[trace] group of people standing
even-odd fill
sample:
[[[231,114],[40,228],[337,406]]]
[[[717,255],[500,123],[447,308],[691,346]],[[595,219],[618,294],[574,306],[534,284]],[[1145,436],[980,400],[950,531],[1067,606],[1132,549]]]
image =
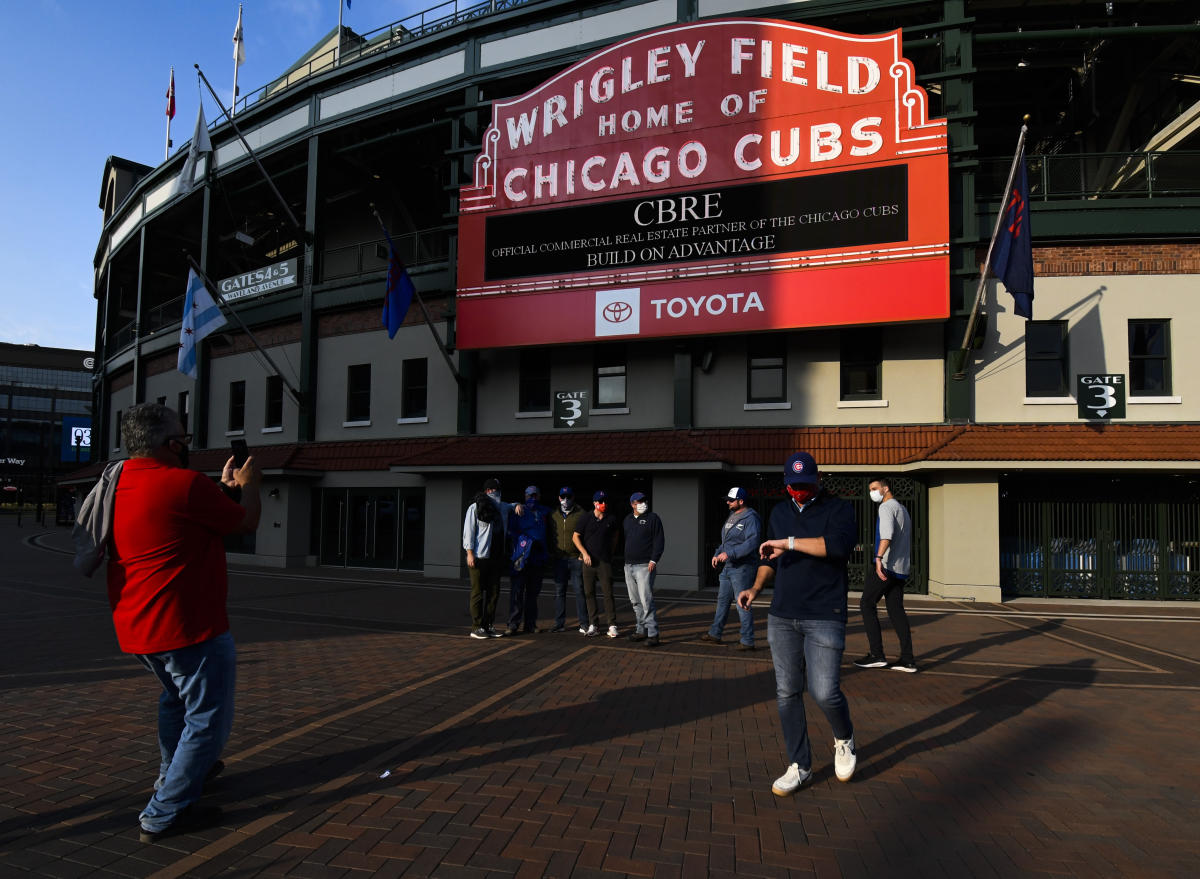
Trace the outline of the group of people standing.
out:
[[[593,638],[604,630],[608,638],[618,638],[620,633],[613,590],[612,563],[619,541],[624,538],[625,581],[636,624],[628,639],[654,647],[659,641],[653,593],[654,571],[665,549],[665,534],[660,516],[648,509],[648,499],[642,491],[634,492],[629,499],[630,512],[620,521],[609,509],[609,496],[602,489],[593,494],[590,512],[579,506],[569,485],[559,489],[557,510],[542,506],[537,485],[526,487],[522,502],[508,503],[501,499],[499,480],[488,479],[465,512],[462,543],[470,577],[471,638],[483,639],[539,632],[537,602],[548,568],[555,582],[555,620],[551,632],[566,631],[567,587],[573,589],[579,633]],[[495,628],[495,615],[501,589],[501,577],[508,571],[511,584],[508,625],[503,633]],[[597,600],[597,582],[605,605],[602,613]]]

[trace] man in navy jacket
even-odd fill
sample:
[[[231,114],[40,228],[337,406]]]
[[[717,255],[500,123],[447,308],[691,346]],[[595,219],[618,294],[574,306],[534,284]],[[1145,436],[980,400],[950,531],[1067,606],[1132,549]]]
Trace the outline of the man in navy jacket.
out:
[[[785,464],[784,483],[790,497],[772,510],[754,586],[738,595],[738,606],[746,610],[765,585],[774,580],[774,592],[768,618],[768,638],[776,673],[777,701],[789,762],[788,770],[771,787],[777,796],[789,796],[811,778],[811,752],[803,700],[805,684],[833,730],[835,773],[840,781],[849,781],[856,766],[855,742],[847,701],[840,688],[840,667],[845,644],[848,585],[847,561],[858,539],[855,517],[851,503],[833,496],[821,488],[816,461],[806,452],[797,452]]]

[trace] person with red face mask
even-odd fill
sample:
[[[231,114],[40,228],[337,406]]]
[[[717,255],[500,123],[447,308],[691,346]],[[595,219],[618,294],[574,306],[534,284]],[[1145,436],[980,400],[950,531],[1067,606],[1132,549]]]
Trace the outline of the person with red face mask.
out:
[[[806,451],[791,455],[784,468],[784,481],[789,497],[772,509],[754,585],[738,595],[738,606],[746,610],[766,584],[773,582],[774,594],[768,617],[768,638],[776,673],[777,702],[789,763],[788,770],[771,787],[776,796],[789,796],[812,778],[812,762],[803,697],[806,687],[834,731],[834,772],[840,781],[850,781],[856,766],[856,748],[848,704],[840,686],[840,667],[845,645],[848,589],[847,561],[858,539],[855,515],[851,504],[826,492],[821,486],[816,461]]]
[[[602,489],[593,495],[593,512],[581,518],[576,526],[572,540],[580,552],[582,561],[582,581],[586,607],[590,623],[587,629],[581,627],[580,633],[589,636],[601,634],[596,622],[607,620],[607,636],[615,639],[618,635],[618,625],[612,583],[612,559],[619,533],[620,524],[615,516],[607,511],[607,495]],[[598,612],[596,597],[596,582],[598,578],[607,610],[606,618]]]

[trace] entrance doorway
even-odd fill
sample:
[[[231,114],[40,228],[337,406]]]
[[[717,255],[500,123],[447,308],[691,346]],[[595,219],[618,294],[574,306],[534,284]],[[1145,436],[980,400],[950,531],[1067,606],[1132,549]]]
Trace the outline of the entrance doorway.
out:
[[[351,489],[324,489],[321,494],[321,512],[320,561],[321,565],[391,570],[399,569],[414,570],[423,567],[424,517],[424,489]]]

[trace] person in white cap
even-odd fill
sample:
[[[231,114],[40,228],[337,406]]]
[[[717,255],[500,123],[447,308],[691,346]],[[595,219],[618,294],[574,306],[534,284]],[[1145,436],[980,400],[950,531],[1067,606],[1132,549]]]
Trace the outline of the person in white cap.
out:
[[[720,569],[718,595],[715,615],[709,630],[700,635],[700,641],[720,645],[731,605],[736,604],[737,595],[753,586],[758,564],[758,550],[762,535],[761,521],[756,511],[747,506],[747,494],[744,488],[732,487],[724,498],[729,510],[729,515],[722,529],[722,539],[711,560],[712,568]],[[738,606],[740,629],[737,650],[755,650],[753,613],[751,609]]]

